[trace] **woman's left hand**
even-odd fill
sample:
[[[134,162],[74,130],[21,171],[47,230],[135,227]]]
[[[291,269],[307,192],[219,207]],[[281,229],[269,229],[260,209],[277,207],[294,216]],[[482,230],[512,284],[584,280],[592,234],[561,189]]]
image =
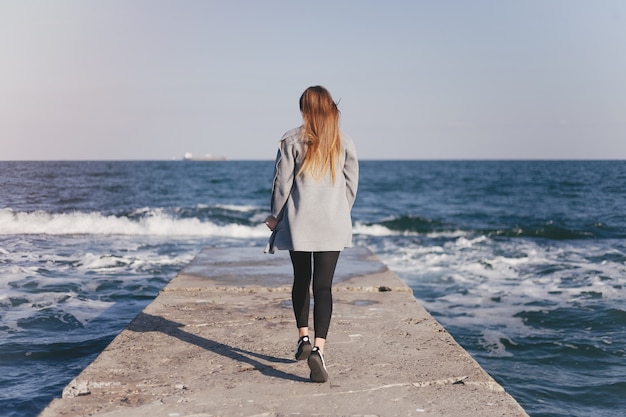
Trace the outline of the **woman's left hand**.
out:
[[[271,216],[268,216],[265,220],[264,222],[267,227],[272,231],[275,229],[278,223],[278,221],[275,217]]]

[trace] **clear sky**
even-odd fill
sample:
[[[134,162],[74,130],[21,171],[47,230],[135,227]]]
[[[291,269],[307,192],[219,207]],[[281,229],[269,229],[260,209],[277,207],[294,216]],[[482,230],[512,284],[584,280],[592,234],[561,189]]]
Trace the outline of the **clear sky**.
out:
[[[297,99],[307,86],[321,84],[329,89],[342,111],[342,129],[354,138],[361,159],[626,159],[626,2],[622,0],[582,0],[334,1],[68,0],[0,0],[0,160],[87,159],[180,159],[184,153],[225,155],[230,159],[273,159],[281,134],[301,123]]]

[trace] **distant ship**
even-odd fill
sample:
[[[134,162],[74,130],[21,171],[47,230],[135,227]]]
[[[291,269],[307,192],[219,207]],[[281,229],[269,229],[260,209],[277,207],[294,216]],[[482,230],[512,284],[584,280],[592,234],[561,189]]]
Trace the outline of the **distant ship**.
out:
[[[225,161],[227,157],[223,156],[214,156],[210,154],[206,154],[202,156],[195,156],[191,153],[188,152],[184,154],[183,160],[186,161]]]

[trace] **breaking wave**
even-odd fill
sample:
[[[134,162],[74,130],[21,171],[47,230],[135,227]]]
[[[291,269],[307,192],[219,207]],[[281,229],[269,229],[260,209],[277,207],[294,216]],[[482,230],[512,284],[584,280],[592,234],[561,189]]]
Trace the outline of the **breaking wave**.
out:
[[[147,210],[139,216],[133,215],[108,215],[98,212],[90,212],[52,213],[43,211],[25,212],[15,212],[11,209],[0,209],[0,235],[38,234],[59,235],[132,235],[155,236],[188,236],[249,238],[266,237],[268,233],[267,228],[261,223],[240,224],[231,222],[222,224],[208,220],[201,220],[197,218],[178,218],[159,209]]]

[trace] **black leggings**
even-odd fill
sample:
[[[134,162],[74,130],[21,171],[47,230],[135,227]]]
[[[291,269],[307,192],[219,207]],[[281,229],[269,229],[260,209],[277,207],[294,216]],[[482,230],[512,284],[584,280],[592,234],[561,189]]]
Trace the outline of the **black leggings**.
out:
[[[310,289],[311,279],[313,279],[314,313],[314,321],[315,337],[326,339],[332,314],[332,282],[340,251],[320,252],[308,252],[290,251],[291,258],[294,271],[294,278],[292,290],[292,303],[298,328],[308,327],[310,299]]]

